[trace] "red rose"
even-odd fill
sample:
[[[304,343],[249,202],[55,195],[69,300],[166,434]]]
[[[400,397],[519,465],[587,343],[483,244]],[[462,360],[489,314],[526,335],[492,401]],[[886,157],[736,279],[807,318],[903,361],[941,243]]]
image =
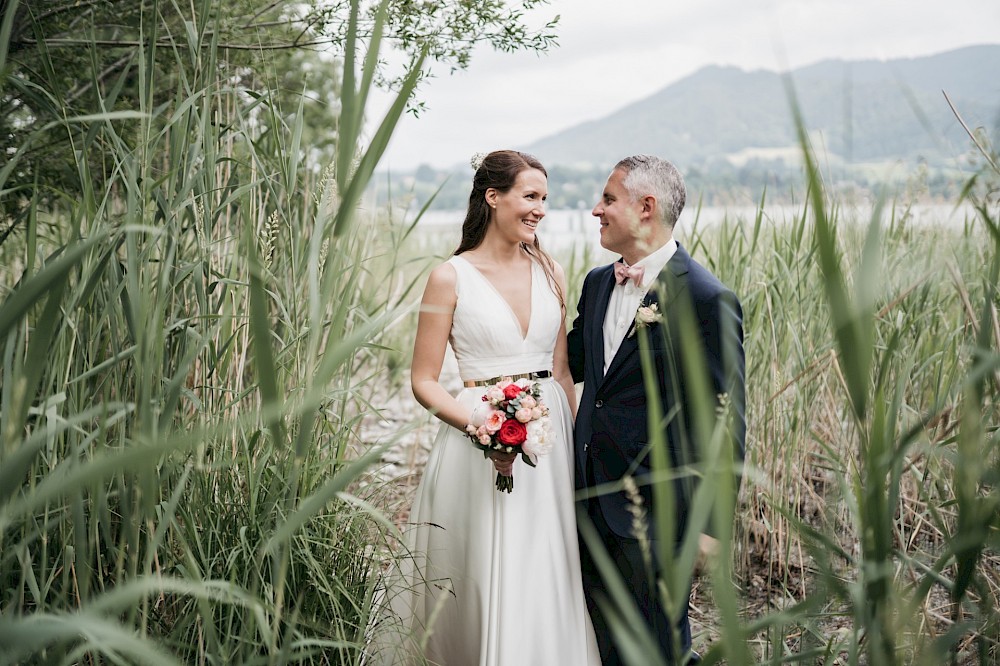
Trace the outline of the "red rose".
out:
[[[504,395],[507,400],[511,400],[517,398],[523,389],[516,384],[512,384],[514,383],[508,385],[503,389]]]
[[[508,419],[504,421],[496,435],[497,439],[502,443],[509,446],[519,446],[524,443],[527,437],[527,431],[526,426],[515,419]]]

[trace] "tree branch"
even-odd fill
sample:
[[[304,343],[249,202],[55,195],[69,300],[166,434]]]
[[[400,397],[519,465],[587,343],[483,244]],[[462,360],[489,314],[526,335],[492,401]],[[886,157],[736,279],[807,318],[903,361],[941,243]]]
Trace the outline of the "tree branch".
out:
[[[147,47],[148,43],[137,40],[97,40],[57,38],[44,40],[28,39],[22,39],[20,43],[32,46],[37,46],[43,42],[46,46],[57,47],[99,46],[113,48],[124,48]],[[217,48],[230,50],[253,51],[268,51],[287,50],[306,47],[339,43],[339,39],[331,38],[302,42],[298,41],[273,45],[217,44]],[[156,42],[157,46],[169,47],[173,45],[173,41],[160,39]],[[210,48],[213,44],[205,43],[202,48]]]
[[[132,54],[126,54],[108,67],[98,74],[97,81],[99,83],[103,82],[106,77],[122,66],[132,58]],[[71,104],[88,91],[93,86],[94,82],[92,79],[82,86],[74,89],[68,92],[65,99],[67,103]]]
[[[37,23],[66,12],[76,10],[82,10],[83,7],[93,7],[98,4],[99,0],[76,0],[76,2],[59,7],[54,8],[44,12],[36,16],[32,16],[32,20]]]
[[[242,27],[246,28],[250,27],[257,19],[284,2],[284,0],[274,0],[270,5],[262,9],[249,19]]]

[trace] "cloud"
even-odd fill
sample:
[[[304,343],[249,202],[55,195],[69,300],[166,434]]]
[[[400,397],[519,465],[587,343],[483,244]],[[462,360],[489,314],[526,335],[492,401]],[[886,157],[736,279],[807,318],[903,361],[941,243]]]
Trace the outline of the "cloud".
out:
[[[445,69],[420,92],[429,109],[421,119],[407,119],[397,131],[387,156],[396,169],[410,168],[422,162],[442,167],[466,161],[471,153],[500,146],[520,147],[580,122],[602,117],[649,95],[709,64],[734,65],[746,69],[785,70],[830,58],[855,59],[910,57],[932,54],[965,45],[996,42],[995,29],[1000,23],[1000,3],[985,3],[980,0],[951,0],[945,9],[935,0],[704,0],[695,4],[644,0],[557,0],[534,11],[531,19],[543,22],[561,13],[559,47],[541,56],[526,53],[502,54],[479,48],[468,71],[449,75]]]

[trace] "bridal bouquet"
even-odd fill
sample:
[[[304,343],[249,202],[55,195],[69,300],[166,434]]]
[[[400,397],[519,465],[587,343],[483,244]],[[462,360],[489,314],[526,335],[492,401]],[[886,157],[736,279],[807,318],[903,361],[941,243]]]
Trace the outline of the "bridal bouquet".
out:
[[[525,379],[515,381],[503,380],[487,387],[482,406],[475,409],[466,430],[472,442],[486,454],[491,450],[509,453],[518,453],[529,466],[536,467],[537,457],[548,454],[552,445],[549,430],[548,409],[541,399],[541,385]],[[511,492],[513,488],[513,477],[497,473],[496,486],[498,491]]]

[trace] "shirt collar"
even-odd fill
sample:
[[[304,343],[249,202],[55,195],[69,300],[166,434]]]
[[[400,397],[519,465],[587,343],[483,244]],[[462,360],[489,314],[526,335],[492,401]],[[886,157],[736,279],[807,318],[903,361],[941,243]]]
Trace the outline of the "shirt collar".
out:
[[[647,289],[651,286],[676,251],[677,247],[677,241],[672,238],[663,245],[635,263],[634,266],[640,266],[645,269],[643,280],[642,288]]]

